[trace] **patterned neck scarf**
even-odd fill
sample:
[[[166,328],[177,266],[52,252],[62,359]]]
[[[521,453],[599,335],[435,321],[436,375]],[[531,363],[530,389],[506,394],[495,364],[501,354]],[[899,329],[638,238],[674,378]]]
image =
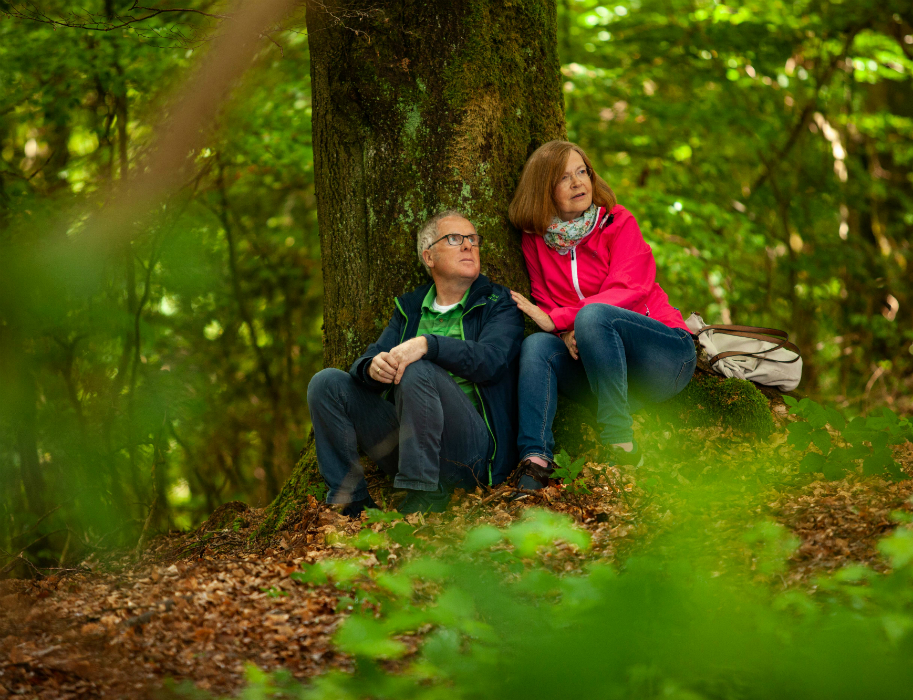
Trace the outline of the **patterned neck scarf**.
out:
[[[557,216],[548,227],[543,237],[546,244],[561,255],[565,255],[593,230],[598,212],[598,208],[594,203],[580,216],[569,221],[563,221]]]

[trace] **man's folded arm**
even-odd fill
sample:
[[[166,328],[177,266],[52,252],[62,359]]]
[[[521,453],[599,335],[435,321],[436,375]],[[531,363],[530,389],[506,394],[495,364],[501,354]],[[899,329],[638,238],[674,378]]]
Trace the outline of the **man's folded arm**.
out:
[[[394,311],[392,318],[378,339],[367,348],[364,354],[355,361],[349,369],[349,373],[357,380],[363,383],[369,388],[379,392],[391,386],[373,379],[368,372],[370,365],[375,356],[383,352],[388,352],[398,344],[402,334],[404,321],[399,311]]]
[[[485,384],[500,377],[519,353],[524,331],[523,315],[511,299],[501,299],[481,330],[478,340],[464,340],[436,335],[428,335],[428,353],[425,358],[453,374],[478,384]]]

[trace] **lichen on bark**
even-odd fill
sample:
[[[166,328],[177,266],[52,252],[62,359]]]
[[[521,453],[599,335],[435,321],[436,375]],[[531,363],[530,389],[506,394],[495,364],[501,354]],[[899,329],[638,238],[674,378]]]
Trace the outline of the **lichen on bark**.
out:
[[[540,144],[565,135],[554,3],[544,0],[466,0],[455,2],[381,2],[353,17],[353,4],[309,5],[307,18],[311,55],[314,114],[315,170],[325,289],[325,366],[346,367],[374,338],[393,310],[392,298],[426,280],[415,250],[415,236],[423,221],[444,208],[463,209],[487,240],[482,257],[483,272],[498,282],[527,291],[528,282],[519,247],[519,234],[511,229],[505,213],[526,158]]]

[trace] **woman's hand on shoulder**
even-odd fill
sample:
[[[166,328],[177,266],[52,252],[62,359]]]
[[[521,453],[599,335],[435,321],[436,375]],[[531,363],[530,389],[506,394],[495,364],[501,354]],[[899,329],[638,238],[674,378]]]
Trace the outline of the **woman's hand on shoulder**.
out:
[[[523,296],[515,291],[511,290],[511,296],[514,301],[522,312],[531,318],[543,331],[550,332],[554,331],[556,327],[550,316]]]

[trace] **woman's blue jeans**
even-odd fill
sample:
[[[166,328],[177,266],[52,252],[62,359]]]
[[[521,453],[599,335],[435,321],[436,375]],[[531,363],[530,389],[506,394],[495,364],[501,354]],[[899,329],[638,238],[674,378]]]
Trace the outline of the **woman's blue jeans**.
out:
[[[518,443],[521,459],[536,455],[552,461],[554,453],[553,425],[559,392],[582,404],[595,405],[602,444],[620,444],[633,440],[632,414],[647,404],[665,401],[681,391],[690,381],[696,365],[696,354],[692,338],[686,330],[674,329],[644,315],[606,304],[589,304],[582,308],[575,318],[575,333],[580,360],[573,360],[562,338],[541,331],[525,338],[521,350],[519,386],[519,430]]]

